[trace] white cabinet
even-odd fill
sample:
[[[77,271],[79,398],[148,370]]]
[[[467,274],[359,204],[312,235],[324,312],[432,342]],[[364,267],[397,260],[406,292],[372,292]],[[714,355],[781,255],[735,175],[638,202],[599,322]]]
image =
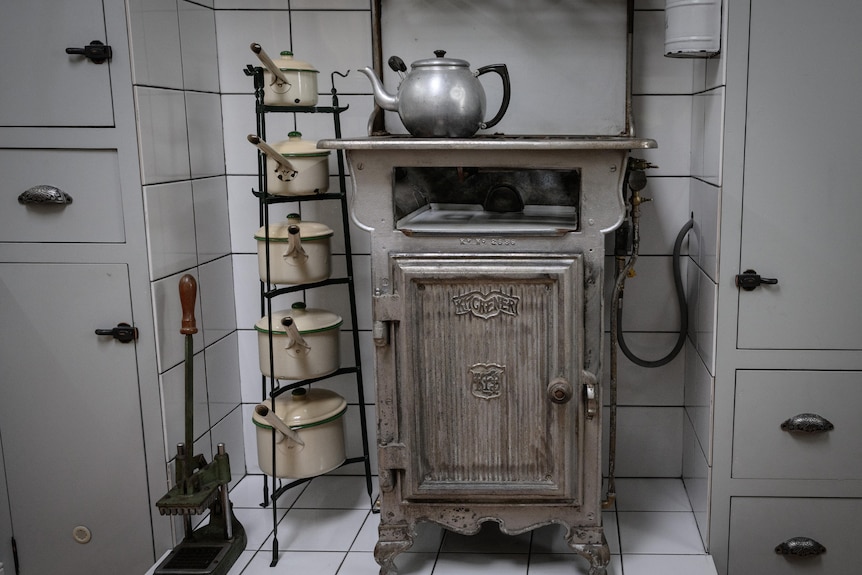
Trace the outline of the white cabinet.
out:
[[[114,111],[111,89],[112,75],[109,63],[95,64],[80,55],[66,55],[66,48],[83,48],[95,40],[109,46],[113,41],[120,42],[125,38],[108,35],[103,0],[76,0],[72,3],[53,0],[36,0],[20,3],[4,0],[0,6],[4,16],[0,20],[0,49],[4,55],[0,62],[0,76],[3,80],[3,87],[0,91],[0,126],[114,126]],[[125,80],[119,76],[112,81],[119,82]]]
[[[862,87],[862,69],[859,65],[858,25],[862,16],[862,7],[852,1],[788,2],[780,0],[752,0],[751,5],[751,37],[749,51],[741,253],[740,272],[750,268],[764,276],[778,279],[778,284],[740,294],[738,347],[747,349],[862,350],[862,306],[858,305],[859,247],[862,242],[862,228],[857,221],[862,210],[862,196],[859,192],[859,134],[862,130],[862,116],[858,110],[858,95]]]
[[[847,533],[852,532],[862,499],[862,454],[858,405],[862,402],[862,309],[858,302],[859,254],[862,230],[857,221],[862,205],[858,182],[858,134],[862,126],[858,103],[862,72],[857,62],[860,45],[857,29],[862,17],[862,4],[846,0],[725,0],[728,28],[723,57],[727,65],[719,260],[709,545],[720,574],[745,575],[752,573],[849,573],[857,571]],[[799,552],[806,551],[806,537],[819,541],[828,551],[807,558],[783,554],[775,548],[784,542]],[[734,277],[748,270],[778,282],[746,290],[735,287]]]
[[[3,398],[0,402],[0,428],[11,518],[22,573],[89,575],[96,573],[143,573],[152,562],[152,545],[140,545],[151,538],[149,514],[140,511],[149,507],[143,443],[135,342],[123,343],[111,337],[96,335],[94,331],[132,320],[128,271],[124,264],[56,264],[0,263],[0,365],[4,366]],[[14,564],[3,556],[3,564]]]
[[[0,329],[0,365],[4,366],[0,395],[0,501],[0,561],[8,574],[19,563],[21,573],[108,575],[145,572],[170,541],[170,524],[158,518],[149,489],[161,493],[166,485],[165,451],[157,375],[153,314],[149,280],[125,1],[119,0],[83,0],[79,2],[40,1],[1,3],[0,40],[4,53],[0,94]],[[100,65],[66,52],[66,48],[87,46],[93,39],[112,45],[114,58]],[[98,329],[110,330],[122,322],[137,326],[141,337],[129,344],[94,332]],[[41,186],[52,186],[67,203],[41,203],[27,192]]]

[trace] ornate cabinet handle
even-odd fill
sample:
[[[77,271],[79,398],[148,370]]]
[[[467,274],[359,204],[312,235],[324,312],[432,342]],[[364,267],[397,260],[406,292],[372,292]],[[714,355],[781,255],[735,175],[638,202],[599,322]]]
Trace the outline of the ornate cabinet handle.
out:
[[[793,537],[781,543],[774,548],[776,554],[800,557],[805,557],[816,556],[826,552],[826,548],[821,544],[815,540],[807,537]]]
[[[831,431],[835,428],[832,423],[818,414],[808,413],[801,413],[790,418],[781,423],[781,430],[789,432],[818,433]]]
[[[49,185],[38,185],[30,188],[18,196],[18,202],[23,205],[57,204],[62,205],[70,204],[73,201],[71,196],[57,187]]]
[[[583,371],[584,383],[584,390],[585,416],[587,420],[593,419],[597,413],[599,408],[597,395],[598,393],[598,381],[596,376],[590,372],[585,370]]]

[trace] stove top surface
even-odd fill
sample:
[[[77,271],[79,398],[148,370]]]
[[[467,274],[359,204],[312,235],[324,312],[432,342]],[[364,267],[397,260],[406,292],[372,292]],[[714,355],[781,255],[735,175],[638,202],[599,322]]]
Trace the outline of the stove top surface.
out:
[[[387,135],[352,138],[320,140],[317,145],[323,149],[343,149],[386,150],[401,149],[424,150],[457,149],[468,150],[495,149],[532,150],[624,150],[657,148],[656,140],[641,138],[633,138],[624,136],[580,135],[525,135],[489,134],[476,136],[469,138],[418,138],[408,135]]]

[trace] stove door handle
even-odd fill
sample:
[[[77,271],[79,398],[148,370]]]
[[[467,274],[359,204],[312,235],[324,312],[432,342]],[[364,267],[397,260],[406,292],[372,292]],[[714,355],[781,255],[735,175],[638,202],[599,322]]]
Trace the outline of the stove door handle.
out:
[[[590,372],[585,370],[583,371],[584,383],[584,400],[586,413],[585,414],[586,420],[591,420],[596,416],[599,407],[598,402],[598,382],[596,376]]]

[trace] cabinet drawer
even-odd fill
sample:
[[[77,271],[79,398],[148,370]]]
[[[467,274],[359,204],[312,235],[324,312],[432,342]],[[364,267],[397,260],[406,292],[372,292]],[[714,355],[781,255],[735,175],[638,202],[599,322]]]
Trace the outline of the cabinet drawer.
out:
[[[124,241],[124,225],[117,151],[112,149],[40,149],[0,148],[0,171],[3,175],[0,214],[0,242],[120,243]],[[70,204],[39,203],[36,197],[28,203],[21,203],[21,194],[37,186],[52,186],[61,190],[71,198]]]
[[[773,575],[854,575],[859,573],[858,550],[858,530],[853,528],[862,512],[862,499],[776,498],[732,498],[729,549],[728,575],[768,574]],[[784,548],[800,548],[799,542],[817,541],[826,551],[819,554],[800,556],[778,553],[775,548],[785,542]]]
[[[736,478],[803,479],[862,479],[862,420],[857,413],[862,398],[862,372],[798,371],[767,371],[739,370],[736,383],[732,475]],[[783,423],[793,418],[811,421],[810,415],[822,416],[833,428],[822,431],[789,431]]]

